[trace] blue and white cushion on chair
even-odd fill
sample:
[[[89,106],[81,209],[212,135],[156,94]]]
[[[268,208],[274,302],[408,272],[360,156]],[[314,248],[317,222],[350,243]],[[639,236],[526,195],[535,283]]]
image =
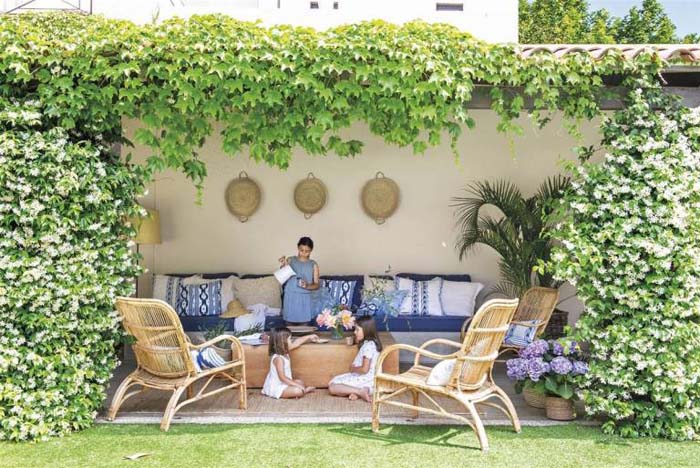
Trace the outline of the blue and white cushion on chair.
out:
[[[177,314],[181,316],[216,316],[221,314],[221,295],[222,281],[218,280],[206,283],[186,285],[180,284],[176,307]]]
[[[532,343],[533,341],[538,327],[536,325],[540,322],[537,320],[532,320],[523,322],[534,326],[527,326],[518,324],[511,324],[504,339],[504,344],[512,346],[524,347]]]
[[[322,287],[328,291],[331,299],[335,305],[346,305],[349,309],[352,304],[352,301],[357,281],[349,280],[330,280],[322,279],[321,282]]]

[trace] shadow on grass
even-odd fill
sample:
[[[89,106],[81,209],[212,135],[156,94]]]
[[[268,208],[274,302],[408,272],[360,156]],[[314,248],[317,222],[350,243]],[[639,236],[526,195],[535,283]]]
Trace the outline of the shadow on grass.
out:
[[[389,446],[393,446],[405,444],[415,444],[466,449],[480,451],[476,434],[467,426],[419,426],[387,425],[380,429],[379,433],[372,432],[371,426],[363,425],[347,425],[330,428],[329,431],[334,433],[361,439],[382,442]],[[450,441],[455,437],[465,434],[469,437],[473,437],[473,445],[456,444]]]

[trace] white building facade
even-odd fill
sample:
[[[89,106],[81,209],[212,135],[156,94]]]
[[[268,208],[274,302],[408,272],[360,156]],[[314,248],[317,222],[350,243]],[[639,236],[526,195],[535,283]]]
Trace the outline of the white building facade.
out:
[[[197,14],[221,13],[244,20],[261,20],[265,25],[290,24],[324,29],[338,25],[374,19],[380,19],[394,23],[402,23],[417,19],[451,24],[481,39],[491,42],[518,42],[518,0],[277,0],[73,0],[69,1],[55,0],[2,0],[3,12],[9,11],[22,5],[24,11],[47,9],[66,9],[71,7],[113,18],[127,19],[137,23],[158,21],[177,16],[185,18]]]

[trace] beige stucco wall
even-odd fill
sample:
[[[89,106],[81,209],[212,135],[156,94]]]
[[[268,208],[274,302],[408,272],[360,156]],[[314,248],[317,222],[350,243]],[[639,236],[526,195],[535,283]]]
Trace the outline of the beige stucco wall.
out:
[[[414,156],[409,148],[396,148],[371,135],[364,125],[357,125],[346,133],[366,142],[364,153],[351,160],[335,156],[311,157],[297,149],[288,170],[284,171],[254,163],[244,153],[231,158],[222,153],[219,136],[215,134],[206,143],[200,154],[209,167],[202,206],[195,204],[195,188],[181,175],[171,171],[159,175],[142,202],[146,207],[160,210],[162,245],[141,247],[145,267],[157,273],[233,271],[243,273],[272,272],[280,255],[294,255],[296,242],[300,236],[309,235],[317,245],[312,255],[319,263],[322,274],[381,273],[390,265],[393,272],[470,273],[474,280],[489,284],[498,280],[497,255],[485,246],[460,263],[454,245],[456,230],[451,198],[459,195],[470,181],[503,178],[514,181],[526,195],[533,193],[546,176],[561,172],[560,160],[574,158],[571,148],[577,144],[557,120],[543,130],[537,130],[525,119],[525,136],[513,138],[513,151],[506,136],[496,133],[496,115],[490,111],[474,111],[478,127],[464,133],[459,144],[461,159],[456,163],[446,140],[441,147],[431,149],[423,156]],[[401,204],[395,215],[380,226],[363,213],[359,199],[361,188],[379,170],[397,182],[401,190]],[[241,223],[228,212],[224,198],[226,185],[243,170],[259,183],[264,193],[258,212],[246,223]],[[294,186],[311,171],[328,186],[329,198],[323,210],[308,220],[295,207],[292,197]],[[590,144],[597,141],[597,126],[588,124],[583,127],[584,141]],[[149,295],[151,279],[149,273],[141,278],[140,295]],[[138,160],[150,154],[145,147],[136,147],[131,151]],[[131,137],[139,122],[129,121],[124,124]],[[573,300],[562,306],[575,312],[579,309]]]

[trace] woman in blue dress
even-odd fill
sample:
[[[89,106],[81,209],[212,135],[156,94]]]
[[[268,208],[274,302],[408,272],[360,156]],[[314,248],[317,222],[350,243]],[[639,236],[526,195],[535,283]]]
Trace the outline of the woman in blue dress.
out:
[[[298,242],[298,255],[293,257],[283,257],[279,259],[281,266],[289,265],[294,271],[296,276],[287,281],[284,286],[283,317],[286,322],[293,324],[306,324],[316,316],[318,300],[316,296],[320,286],[320,274],[318,264],[309,258],[314,246],[312,239],[303,236]]]

